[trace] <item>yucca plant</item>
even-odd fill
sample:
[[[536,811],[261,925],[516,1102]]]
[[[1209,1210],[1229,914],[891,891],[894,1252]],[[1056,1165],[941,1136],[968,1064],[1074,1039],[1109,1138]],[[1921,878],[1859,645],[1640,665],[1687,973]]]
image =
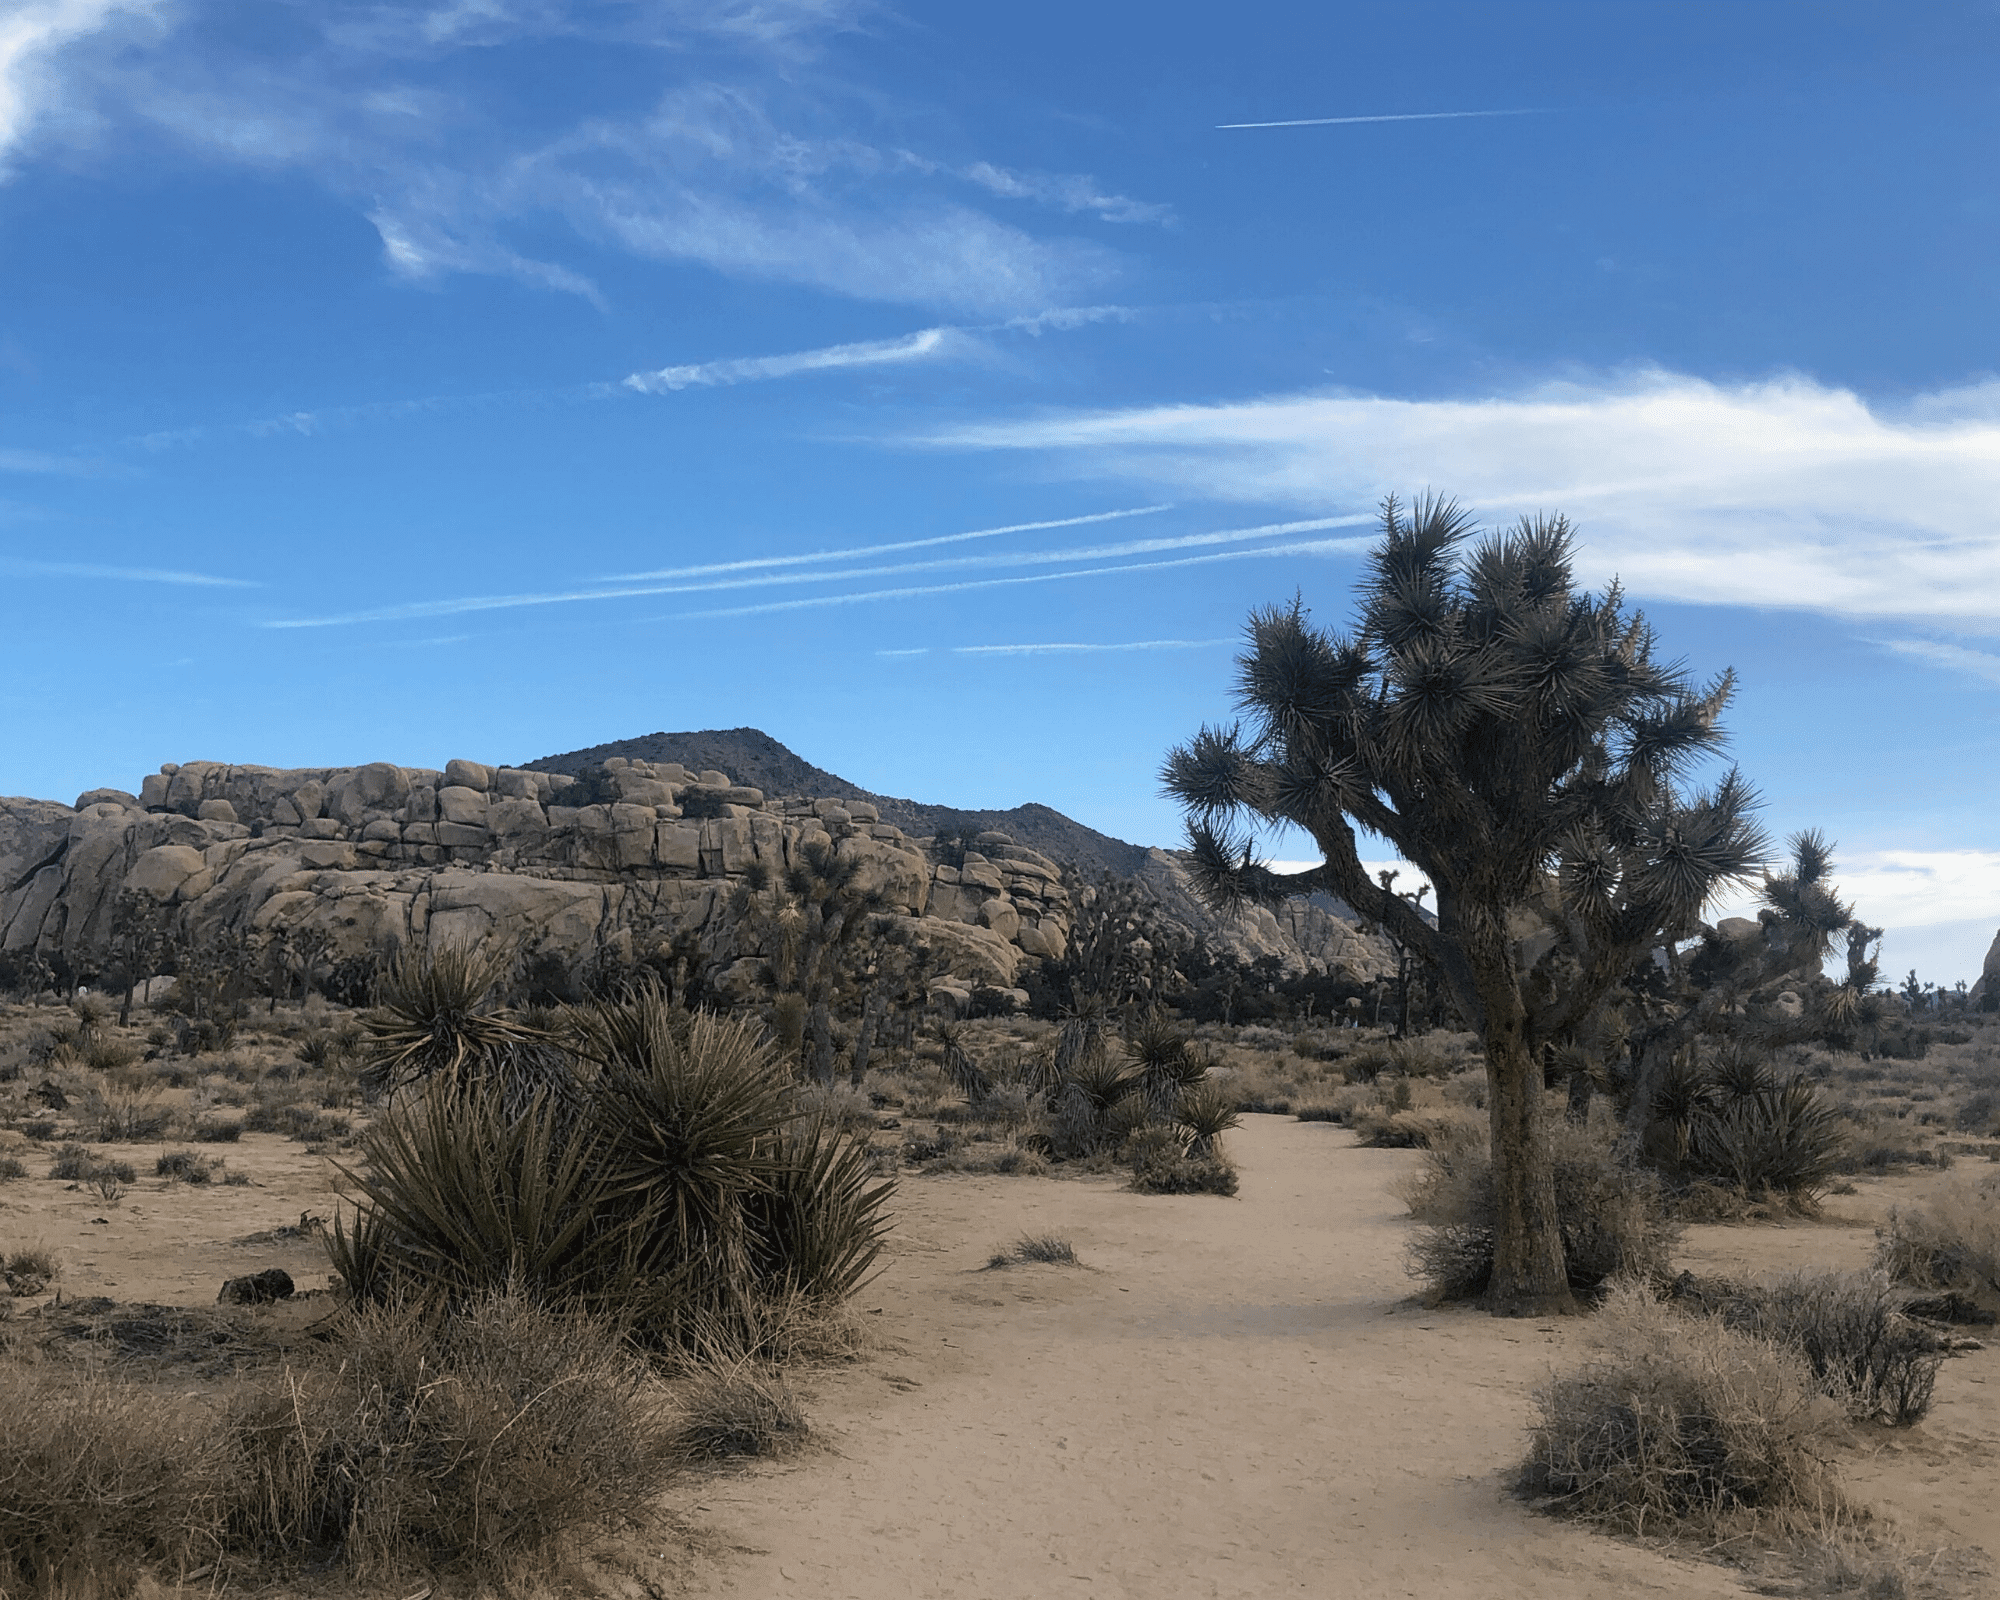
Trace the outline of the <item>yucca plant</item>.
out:
[[[1233,1096],[1214,1083],[1199,1083],[1182,1092],[1174,1107],[1173,1118],[1176,1126],[1188,1138],[1187,1153],[1191,1159],[1204,1160],[1217,1155],[1217,1141],[1224,1132],[1241,1126],[1241,1117]]]
[[[880,1252],[891,1185],[874,1180],[864,1149],[825,1127],[796,1128],[790,1084],[760,1031],[747,1022],[679,1010],[651,983],[575,1017],[568,1091],[521,1094],[520,1084],[456,1072],[440,1074],[392,1105],[363,1138],[366,1169],[349,1175],[361,1207],[352,1229],[338,1222],[326,1244],[336,1272],[358,1300],[471,1303],[484,1294],[518,1291],[552,1306],[583,1308],[619,1319],[641,1341],[659,1345],[757,1323],[760,1305],[774,1297],[831,1302],[854,1290]]]
[[[1158,1006],[1151,1006],[1129,1027],[1124,1040],[1126,1056],[1138,1075],[1138,1091],[1151,1114],[1162,1119],[1171,1118],[1182,1094],[1204,1079],[1210,1064],[1207,1056],[1192,1049],[1186,1034]]]
[[[966,1030],[961,1024],[943,1021],[935,1028],[941,1049],[941,1067],[947,1077],[967,1100],[976,1104],[987,1099],[992,1091],[991,1081],[965,1048]]]
[[[844,1136],[824,1122],[814,1121],[787,1130],[780,1142],[777,1162],[767,1185],[748,1198],[755,1270],[766,1293],[803,1296],[811,1302],[836,1303],[857,1291],[867,1279],[883,1247],[890,1223],[883,1210],[895,1189],[894,1180],[877,1180],[866,1144]]]
[[[1730,1096],[1715,1109],[1698,1113],[1691,1123],[1687,1165],[1694,1170],[1719,1177],[1747,1192],[1772,1192],[1810,1202],[1832,1182],[1846,1143],[1841,1115],[1808,1080],[1797,1076],[1775,1087]]]
[[[1074,1065],[1053,1096],[1054,1138],[1058,1154],[1073,1156],[1091,1154],[1103,1148],[1110,1137],[1105,1121],[1112,1108],[1137,1092],[1140,1078],[1126,1063],[1098,1054],[1084,1056]]]
[[[744,1021],[679,1010],[654,983],[580,1020],[578,1047],[599,1073],[588,1105],[606,1143],[602,1156],[607,1203],[633,1219],[636,1268],[649,1274],[693,1270],[724,1299],[739,1298],[750,1289],[751,1250],[745,1206],[749,1196],[772,1186],[783,1167],[782,1135],[793,1110],[788,1082],[760,1031]]]
[[[438,1075],[463,1075],[491,1071],[510,1061],[520,1062],[548,1039],[500,1010],[493,996],[512,968],[504,954],[447,944],[432,948],[409,948],[399,953],[380,980],[375,1008],[364,1016],[364,1083],[374,1089],[395,1089]]]

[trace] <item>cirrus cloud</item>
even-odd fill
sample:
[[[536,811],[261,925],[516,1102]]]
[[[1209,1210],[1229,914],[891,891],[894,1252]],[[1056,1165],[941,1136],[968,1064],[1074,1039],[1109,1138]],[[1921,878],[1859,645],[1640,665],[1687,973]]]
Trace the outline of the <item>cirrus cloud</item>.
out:
[[[1157,406],[987,422],[938,432],[922,442],[956,448],[1031,451],[1060,458],[1076,476],[1130,480],[1184,494],[1308,510],[1350,506],[1432,485],[1493,518],[1560,509],[1581,525],[1580,570],[1594,582],[1617,576],[1639,595],[1690,602],[1807,608],[1839,615],[1922,619],[1973,633],[2000,632],[2000,423],[1990,386],[1934,395],[1894,410],[1800,376],[1732,385],[1656,370],[1601,381],[1549,383],[1502,396],[1415,400],[1346,393],[1299,394],[1221,404]]]

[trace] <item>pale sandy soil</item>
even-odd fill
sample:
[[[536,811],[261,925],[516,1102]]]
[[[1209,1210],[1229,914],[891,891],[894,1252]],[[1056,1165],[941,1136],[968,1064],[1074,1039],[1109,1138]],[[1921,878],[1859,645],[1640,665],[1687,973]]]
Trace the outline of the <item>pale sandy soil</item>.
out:
[[[104,1296],[120,1301],[189,1305],[212,1304],[224,1279],[278,1266],[290,1272],[300,1290],[326,1288],[329,1278],[325,1254],[310,1236],[272,1239],[273,1230],[296,1226],[305,1212],[331,1219],[333,1163],[276,1134],[244,1133],[237,1143],[208,1145],[89,1143],[93,1156],[129,1162],[139,1176],[112,1205],[89,1187],[45,1179],[55,1147],[0,1133],[0,1153],[23,1160],[30,1176],[0,1185],[0,1252],[45,1245],[57,1254],[64,1272],[56,1288],[65,1299]],[[253,1181],[246,1185],[174,1183],[152,1175],[162,1152],[184,1149],[225,1160],[221,1172],[241,1172]],[[53,1298],[53,1293],[18,1305],[31,1306]]]
[[[819,1381],[814,1417],[825,1451],[712,1482],[684,1509],[715,1532],[726,1553],[691,1587],[693,1595],[856,1600],[1039,1600],[1043,1597],[1464,1596],[1591,1600],[1614,1595],[1741,1596],[1741,1575],[1702,1560],[1679,1560],[1534,1514],[1507,1494],[1537,1383],[1581,1345],[1579,1325],[1500,1322],[1473,1311],[1414,1308],[1400,1259],[1405,1226],[1389,1185],[1417,1156],[1357,1148],[1333,1126],[1253,1116],[1229,1141],[1244,1178],[1239,1199],[1138,1197],[1104,1182],[947,1177],[906,1182],[888,1269],[859,1304],[876,1308],[894,1352]],[[2000,1546],[2000,1381],[1992,1349],[1947,1363],[1933,1415],[1852,1474],[1863,1497],[1896,1512],[1911,1543]],[[1874,1245],[1869,1227],[1836,1225],[1693,1229],[1684,1258],[1697,1271],[1861,1264]],[[1027,1231],[1068,1237],[1086,1265],[980,1271],[989,1254]],[[1879,1186],[1835,1205],[1858,1219],[1879,1208]]]
[[[1244,1176],[1239,1199],[1137,1197],[1109,1180],[947,1176],[904,1181],[885,1271],[856,1303],[878,1347],[859,1363],[806,1377],[819,1446],[791,1460],[690,1481],[673,1506],[706,1552],[685,1582],[688,1596],[825,1600],[1040,1600],[1044,1597],[1462,1596],[1579,1600],[1618,1595],[1741,1596],[1739,1573],[1614,1540],[1535,1514],[1507,1493],[1537,1382],[1581,1351],[1582,1324],[1500,1322],[1473,1311],[1415,1307],[1400,1259],[1406,1226],[1390,1186],[1419,1156],[1358,1148],[1338,1127],[1253,1116],[1228,1142]],[[34,1176],[0,1185],[0,1251],[44,1242],[64,1260],[63,1296],[206,1305],[224,1277],[282,1265],[308,1290],[328,1282],[324,1258],[309,1239],[270,1240],[270,1229],[331,1210],[331,1164],[276,1136],[247,1134],[239,1145],[205,1148],[254,1178],[250,1187],[168,1185],[150,1176],[161,1145],[93,1147],[132,1161],[142,1177],[116,1204],[41,1177],[52,1150],[5,1138]],[[1876,1433],[1848,1473],[1858,1497],[1894,1515],[1912,1546],[2000,1545],[2000,1354],[1994,1348],[1946,1363],[1931,1418],[1903,1434]],[[1679,1259],[1698,1273],[1861,1265],[1872,1251],[1874,1219],[1938,1181],[1927,1176],[1869,1182],[1817,1224],[1692,1229]],[[1085,1265],[981,1271],[989,1255],[1028,1232],[1069,1238]]]

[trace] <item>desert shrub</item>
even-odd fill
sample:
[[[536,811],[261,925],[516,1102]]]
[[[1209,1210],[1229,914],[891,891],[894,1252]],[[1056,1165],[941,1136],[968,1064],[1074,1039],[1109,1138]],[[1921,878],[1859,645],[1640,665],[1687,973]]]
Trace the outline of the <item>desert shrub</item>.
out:
[[[1176,1149],[1171,1152],[1143,1158],[1135,1165],[1130,1187],[1138,1193],[1158,1195],[1179,1194],[1208,1194],[1229,1197],[1239,1192],[1239,1178],[1235,1167],[1222,1156],[1194,1157]]]
[[[93,1184],[108,1179],[125,1185],[136,1181],[136,1171],[130,1162],[100,1157],[83,1145],[71,1143],[60,1148],[48,1174],[50,1178]]]
[[[2000,1089],[1990,1087],[1975,1090],[1962,1101],[1954,1114],[1954,1122],[1959,1131],[1974,1134],[1988,1134],[2000,1129]]]
[[[368,1168],[352,1180],[361,1204],[351,1233],[338,1224],[328,1242],[335,1270],[358,1297],[370,1301],[433,1298],[462,1303],[512,1286],[547,1305],[574,1305],[623,1319],[639,1339],[667,1344],[704,1319],[742,1317],[759,1299],[786,1294],[831,1303],[854,1289],[880,1253],[892,1183],[876,1181],[866,1148],[820,1124],[794,1125],[789,1082],[755,1023],[678,1010],[652,985],[585,1019],[591,1074],[520,1100],[516,1086],[445,1073],[390,1107],[361,1138]]]
[[[243,1119],[197,1118],[187,1129],[190,1138],[199,1143],[233,1143],[239,1141],[244,1130]]]
[[[988,1261],[988,1269],[1002,1269],[1018,1264],[1041,1264],[1078,1265],[1079,1261],[1073,1246],[1067,1239],[1054,1235],[1024,1235],[1011,1245],[993,1254]]]
[[[939,1158],[933,1170],[956,1173],[1031,1176],[1045,1176],[1051,1168],[1044,1149],[1015,1137],[1005,1140],[954,1146]]]
[[[647,1523],[678,1459],[666,1398],[610,1326],[504,1297],[466,1302],[449,1318],[405,1308],[363,1307],[349,1314],[341,1337],[319,1357],[289,1369],[240,1408],[234,1424],[245,1462],[232,1504],[234,1541],[277,1556],[321,1560],[334,1555],[358,1571],[392,1571],[413,1560],[494,1577],[544,1570],[583,1534]]]
[[[1571,1290],[1590,1294],[1618,1276],[1659,1277],[1665,1274],[1676,1230],[1667,1213],[1657,1176],[1617,1155],[1609,1127],[1559,1124],[1550,1136],[1558,1218]],[[1408,1247],[1408,1268],[1440,1300],[1470,1299],[1485,1292],[1493,1265],[1495,1193],[1489,1146],[1481,1140],[1429,1150],[1424,1168],[1404,1187],[1403,1196],[1416,1223]]]
[[[1895,1281],[1921,1290],[1961,1294],[1992,1309],[2000,1309],[2000,1175],[1990,1175],[1981,1180],[1955,1179],[1942,1186],[1922,1208],[1894,1208],[1879,1236],[1875,1264]]]
[[[81,1144],[67,1143],[59,1148],[47,1174],[51,1180],[81,1181],[87,1177],[95,1158],[89,1149]]]
[[[199,1401],[92,1373],[54,1381],[36,1367],[0,1364],[0,1585],[0,1593],[57,1594],[127,1593],[147,1565],[183,1572],[211,1561],[225,1532],[229,1450],[227,1436]]]
[[[1938,1338],[1902,1313],[1904,1298],[1884,1273],[1798,1273],[1765,1285],[1739,1289],[1722,1302],[1719,1313],[1730,1327],[1786,1345],[1803,1356],[1821,1389],[1856,1419],[1878,1419],[1896,1426],[1909,1426],[1928,1413],[1943,1352]]]
[[[191,1184],[208,1184],[221,1164],[218,1160],[199,1156],[189,1151],[176,1151],[162,1154],[155,1163],[155,1176]]]
[[[1486,1117],[1466,1109],[1454,1107],[1390,1110],[1381,1106],[1366,1106],[1356,1111],[1346,1119],[1364,1146],[1379,1148],[1451,1149],[1484,1140],[1489,1124]]]
[[[13,1156],[0,1157],[0,1181],[10,1181],[26,1178],[28,1170],[24,1162]]]
[[[1821,1395],[1802,1356],[1708,1316],[1687,1315],[1657,1301],[1643,1285],[1622,1282],[1611,1290],[1592,1330],[1601,1352],[1578,1370],[1552,1378],[1536,1394],[1537,1413],[1522,1485],[1553,1500],[1553,1508],[1633,1532],[1716,1531],[1738,1512],[1823,1518],[1841,1504],[1832,1459],[1843,1425],[1838,1410]]]
[[[808,1083],[799,1086],[795,1093],[796,1109],[802,1117],[823,1122],[844,1133],[864,1132],[876,1126],[877,1114],[867,1095],[861,1090],[845,1083]]]
[[[681,1413],[671,1436],[680,1455],[697,1459],[782,1455],[799,1447],[810,1433],[800,1398],[781,1374],[747,1364],[700,1374],[686,1384],[680,1396]]]
[[[84,1065],[96,1071],[105,1072],[119,1071],[130,1067],[140,1059],[136,1048],[120,1040],[103,1039],[90,1045],[83,1053]]]
[[[4,1281],[10,1293],[22,1296],[38,1295],[58,1280],[61,1274],[60,1262],[53,1252],[45,1247],[35,1246],[8,1254],[0,1264],[0,1279]]]

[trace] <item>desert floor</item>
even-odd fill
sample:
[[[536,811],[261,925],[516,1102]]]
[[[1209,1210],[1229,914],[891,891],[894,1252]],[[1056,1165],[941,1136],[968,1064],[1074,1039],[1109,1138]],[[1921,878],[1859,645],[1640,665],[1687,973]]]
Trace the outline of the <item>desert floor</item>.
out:
[[[719,1535],[724,1552],[692,1594],[825,1600],[1040,1600],[1044,1597],[1498,1596],[1743,1595],[1743,1576],[1708,1560],[1675,1558],[1538,1515],[1507,1494],[1537,1382],[1582,1346],[1580,1319],[1537,1325],[1411,1304],[1394,1182],[1419,1156],[1357,1147],[1338,1127],[1260,1115],[1227,1139],[1244,1178],[1239,1198],[1135,1196],[1114,1183],[947,1176],[905,1183],[888,1268],[859,1301],[889,1347],[874,1360],[818,1380],[812,1412],[822,1451],[709,1483],[685,1510]],[[1947,1362],[1932,1415],[1913,1431],[1874,1434],[1849,1481],[1920,1549],[2000,1545],[2000,1363],[1991,1349]],[[1681,1260],[1698,1273],[1864,1264],[1878,1214],[1936,1179],[1870,1181],[1816,1224],[1691,1229]],[[1027,1232],[1068,1238],[1085,1264],[981,1270],[991,1253]]]
[[[1540,1516],[1507,1494],[1538,1381],[1582,1352],[1584,1319],[1537,1324],[1415,1306],[1401,1262],[1405,1225],[1392,1185],[1420,1156],[1359,1147],[1337,1126],[1256,1115],[1227,1140],[1244,1180],[1239,1198],[1138,1196],[1105,1179],[944,1176],[905,1180],[884,1271],[856,1302],[874,1347],[862,1361],[805,1376],[818,1444],[796,1457],[690,1480],[674,1504],[702,1554],[682,1580],[688,1595],[823,1600],[1027,1600],[1031,1597],[1474,1596],[1742,1595],[1743,1575],[1697,1556],[1679,1558]],[[35,1176],[0,1186],[0,1243],[47,1243],[64,1260],[63,1295],[205,1305],[224,1276],[284,1265],[306,1290],[326,1285],[325,1262],[311,1238],[273,1231],[332,1209],[331,1165],[272,1135],[246,1135],[226,1156],[252,1185],[188,1187],[144,1177],[117,1201]],[[1857,1497],[1892,1517],[1917,1550],[2000,1547],[2000,1356],[1991,1348],[1946,1363],[1931,1416],[1914,1430],[1869,1433],[1847,1471]],[[1861,1265],[1873,1250],[1873,1222],[1941,1180],[1927,1174],[1865,1181],[1817,1223],[1691,1228],[1679,1260],[1699,1273]],[[992,1252],[1031,1232],[1068,1238],[1084,1264],[983,1270]],[[97,1147],[150,1171],[158,1146]],[[32,1164],[47,1149],[9,1144]]]

